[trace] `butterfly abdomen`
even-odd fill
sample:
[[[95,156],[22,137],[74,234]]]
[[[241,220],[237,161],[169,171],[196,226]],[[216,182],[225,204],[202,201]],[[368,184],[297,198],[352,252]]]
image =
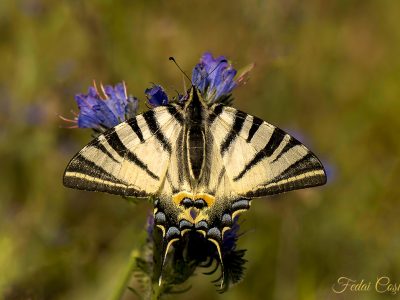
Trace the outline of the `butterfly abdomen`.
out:
[[[186,143],[188,162],[187,160],[188,166],[192,180],[198,182],[202,174],[202,170],[204,166],[205,154],[205,133],[204,116],[205,112],[196,90],[194,89],[191,96],[191,100],[186,109]]]
[[[196,125],[191,127],[188,131],[187,136],[188,161],[188,162],[191,173],[191,175],[196,181],[199,180],[203,168],[205,156],[205,145],[204,132],[201,126]]]

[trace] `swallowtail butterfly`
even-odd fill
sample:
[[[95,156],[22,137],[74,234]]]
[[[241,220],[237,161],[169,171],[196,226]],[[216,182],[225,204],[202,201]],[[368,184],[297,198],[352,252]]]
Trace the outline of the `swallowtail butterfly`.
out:
[[[119,195],[138,197],[151,197],[155,199],[154,217],[156,226],[163,232],[163,256],[164,260],[170,246],[189,231],[196,231],[215,244],[222,263],[221,244],[224,235],[231,227],[236,216],[250,208],[251,199],[309,187],[326,184],[326,176],[323,166],[316,156],[297,140],[282,130],[256,117],[220,103],[207,104],[196,87],[192,86],[188,92],[186,101],[182,103],[173,103],[151,109],[110,129],[96,138],[75,155],[66,168],[63,181],[65,186],[78,189],[106,192]]]

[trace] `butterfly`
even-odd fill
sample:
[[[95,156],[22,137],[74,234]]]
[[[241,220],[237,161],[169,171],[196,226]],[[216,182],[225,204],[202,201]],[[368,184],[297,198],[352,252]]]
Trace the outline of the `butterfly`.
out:
[[[112,193],[119,195],[154,199],[154,214],[155,226],[161,230],[163,239],[162,255],[164,262],[170,246],[175,242],[180,240],[187,232],[195,231],[214,244],[223,266],[223,253],[221,253],[221,244],[225,233],[230,230],[237,215],[249,209],[251,204],[251,199],[309,187],[324,185],[327,179],[324,168],[318,158],[300,142],[282,130],[256,117],[221,103],[208,104],[202,97],[197,87],[192,85],[186,96],[186,101],[156,107],[111,128],[93,140],[73,157],[65,171],[63,181],[64,185],[71,188]]]

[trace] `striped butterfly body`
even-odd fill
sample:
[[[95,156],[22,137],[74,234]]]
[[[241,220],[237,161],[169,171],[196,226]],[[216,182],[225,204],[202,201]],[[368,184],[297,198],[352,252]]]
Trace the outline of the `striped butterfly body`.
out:
[[[80,151],[71,161],[67,167],[64,176],[64,186],[86,190],[101,191],[125,196],[146,197],[155,197],[155,225],[162,230],[164,244],[163,249],[164,259],[170,245],[181,238],[188,231],[196,231],[216,245],[222,263],[220,247],[225,232],[230,229],[237,214],[249,209],[251,198],[267,196],[292,190],[326,184],[324,168],[316,156],[298,141],[280,129],[258,118],[222,104],[207,105],[196,88],[192,87],[189,92],[187,101],[181,105],[176,103],[157,107],[118,125],[96,138]]]

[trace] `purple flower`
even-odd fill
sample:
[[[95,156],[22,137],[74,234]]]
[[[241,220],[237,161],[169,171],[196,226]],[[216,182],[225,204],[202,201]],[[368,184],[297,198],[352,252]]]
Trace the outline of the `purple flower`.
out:
[[[206,52],[202,57],[199,64],[194,67],[192,74],[192,82],[199,90],[206,101],[211,103],[216,102],[223,96],[228,96],[237,85],[234,79],[237,72],[229,63],[223,55],[215,59],[211,53]]]
[[[79,114],[72,120],[61,117],[64,121],[66,121],[74,124],[69,128],[90,128],[101,132],[135,116],[138,108],[138,99],[127,94],[125,83],[119,83],[115,86],[105,85],[107,86],[100,85],[100,90],[97,89],[96,84],[88,90],[87,94],[79,94],[75,96],[79,109]],[[226,59],[224,56],[214,58],[211,53],[204,53],[199,62],[194,68],[192,74],[192,82],[199,90],[205,100],[209,103],[219,102],[229,104],[232,100],[230,96],[233,89],[245,81],[250,68],[240,75],[234,80],[237,72]],[[145,90],[145,94],[148,102],[151,107],[163,106],[167,105],[171,102],[185,102],[189,96],[186,93],[169,99],[164,89],[159,85],[153,84],[153,86]]]
[[[115,126],[129,118],[135,116],[138,108],[138,100],[134,97],[127,95],[126,88],[124,83],[119,83],[113,87],[109,85],[105,86],[100,86],[104,98],[101,97],[97,89],[96,85],[93,87],[89,87],[87,94],[79,94],[75,96],[76,101],[80,111],[76,121],[79,128],[91,128],[101,130],[105,128],[110,128]]]
[[[231,252],[229,251],[233,251],[236,249],[237,241],[239,237],[241,234],[239,234],[240,226],[238,222],[238,217],[236,217],[233,222],[231,229],[226,231],[223,237],[222,244],[222,249],[224,253]]]
[[[145,93],[149,103],[152,107],[162,106],[163,105],[167,105],[168,103],[168,97],[163,88],[159,85],[152,84],[154,85],[152,87],[145,90]]]
[[[151,240],[153,236],[154,226],[155,224],[154,219],[154,215],[151,211],[148,213],[146,229],[147,233],[148,240]]]

